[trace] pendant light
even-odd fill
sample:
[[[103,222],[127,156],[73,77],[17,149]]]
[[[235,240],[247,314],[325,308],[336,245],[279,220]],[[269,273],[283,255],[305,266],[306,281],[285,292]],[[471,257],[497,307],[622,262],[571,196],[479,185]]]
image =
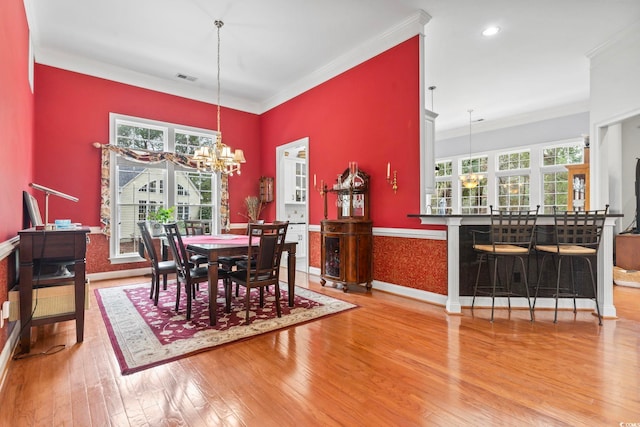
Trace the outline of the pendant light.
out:
[[[220,112],[220,29],[224,24],[222,20],[217,20],[213,22],[217,29],[217,126],[217,133],[216,140],[212,147],[206,146],[202,146],[196,149],[193,158],[196,163],[199,170],[208,172],[221,173],[225,175],[233,175],[234,172],[241,173],[241,164],[246,162],[243,151],[239,149],[232,151],[230,147],[222,142]]]
[[[459,178],[463,187],[469,189],[475,188],[479,185],[479,181],[481,176],[473,172],[472,159],[472,127],[472,115],[473,109],[468,110],[469,116],[469,156],[468,173],[459,175]]]

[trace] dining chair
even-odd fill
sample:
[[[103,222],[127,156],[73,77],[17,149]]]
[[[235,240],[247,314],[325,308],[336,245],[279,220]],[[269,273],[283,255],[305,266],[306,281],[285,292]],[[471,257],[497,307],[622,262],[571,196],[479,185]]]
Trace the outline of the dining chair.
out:
[[[200,220],[184,220],[185,232],[186,236],[198,236],[206,234],[206,227],[204,222]],[[198,266],[208,263],[208,258],[205,256],[197,254],[193,254],[190,258],[191,262]]]
[[[259,306],[264,308],[264,288],[274,284],[275,290],[275,301],[277,317],[281,317],[280,294],[279,282],[280,262],[288,226],[288,222],[268,224],[249,224],[248,233],[251,239],[259,239],[257,246],[249,245],[247,260],[238,261],[236,265],[238,269],[229,273],[230,280],[246,288],[246,308],[245,323],[250,324],[250,303],[251,289],[259,288]]]
[[[231,272],[238,262],[247,261],[247,255],[234,255],[232,256],[223,256],[218,258],[218,261],[221,268],[229,272]],[[235,297],[239,297],[239,285],[236,285]],[[255,224],[264,224],[264,220],[257,220],[252,223]],[[247,228],[246,234],[249,235],[249,228]]]
[[[186,235],[202,235],[206,234],[206,228],[205,223],[201,220],[184,220],[185,232]]]
[[[472,304],[472,311],[478,291],[492,298],[491,317],[490,322],[494,321],[495,297],[507,297],[509,311],[511,307],[511,296],[523,296],[521,292],[517,292],[513,285],[516,281],[516,260],[519,261],[520,278],[523,283],[522,287],[527,299],[531,321],[534,322],[533,307],[530,299],[528,279],[528,270],[525,264],[525,259],[528,260],[533,244],[534,232],[538,214],[539,206],[532,210],[496,210],[490,205],[490,226],[488,231],[472,230],[473,242],[473,248],[479,255],[479,262],[474,289]],[[489,273],[491,284],[480,286],[481,267],[486,259],[488,267],[493,261],[493,274]],[[499,269],[499,261],[504,265]],[[500,273],[504,273],[502,280]],[[479,238],[484,235],[484,239]]]
[[[185,293],[187,297],[186,319],[190,320],[192,311],[192,301],[195,295],[196,289],[196,285],[208,281],[208,266],[202,267],[192,263],[183,242],[177,223],[170,224],[164,224],[165,234],[175,260],[176,264],[178,283],[177,289],[175,311],[179,312],[179,307],[181,295],[181,285],[184,285]],[[225,300],[229,300],[227,296],[230,291],[230,284],[228,275],[226,271],[218,269],[218,277],[223,280],[225,293]],[[217,283],[208,285],[208,292],[215,292],[217,296],[218,289]],[[217,311],[214,307],[212,311],[215,317]],[[214,316],[212,323],[215,324],[216,320]],[[211,298],[213,302],[217,298]]]
[[[596,258],[609,206],[607,204],[603,210],[569,211],[559,212],[554,205],[554,226],[552,234],[554,238],[553,243],[535,244],[535,250],[544,254],[541,262],[538,283],[535,289],[534,302],[534,308],[536,302],[546,260],[550,258],[555,258],[556,283],[554,291],[555,304],[554,323],[557,323],[558,297],[573,297],[574,313],[577,313],[576,298],[594,298],[599,325],[603,325],[597,295],[596,281],[593,271],[591,258]],[[593,295],[587,294],[583,289],[577,288],[574,267],[574,260],[583,260],[587,266]],[[570,272],[570,284],[561,287],[562,264],[565,258],[569,260]]]
[[[160,289],[160,276],[163,276],[163,288],[167,290],[167,275],[176,273],[176,264],[174,260],[161,260],[158,256],[153,240],[146,221],[141,221],[137,223],[142,237],[144,247],[151,263],[152,269],[152,279],[150,295],[150,299],[154,299],[154,305],[156,305],[157,307]]]

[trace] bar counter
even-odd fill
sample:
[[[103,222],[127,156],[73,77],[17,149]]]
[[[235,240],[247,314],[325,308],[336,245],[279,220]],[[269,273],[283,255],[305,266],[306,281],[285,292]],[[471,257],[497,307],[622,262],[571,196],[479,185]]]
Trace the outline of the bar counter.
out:
[[[447,242],[447,271],[448,289],[445,310],[451,314],[462,314],[462,306],[470,307],[473,293],[473,284],[477,270],[476,257],[472,247],[471,230],[488,230],[490,223],[490,215],[465,215],[459,214],[441,215],[409,214],[408,218],[418,218],[423,225],[446,226]],[[597,296],[603,319],[617,318],[613,298],[613,229],[616,219],[623,216],[620,214],[608,214],[604,226],[597,258],[594,268],[596,277]],[[554,215],[538,214],[537,226],[552,229],[554,225]],[[554,308],[555,300],[548,295],[537,299],[536,308]],[[595,303],[590,299],[577,299],[578,309],[595,309]],[[559,308],[573,308],[573,300],[569,298],[559,298]],[[527,307],[526,298],[512,298],[512,307]],[[476,306],[485,307],[491,305],[491,299],[487,297],[476,298]],[[537,269],[532,269],[528,275],[530,288],[537,280]],[[496,307],[507,307],[506,298],[496,298]],[[555,286],[555,271],[542,281],[549,279],[549,284]],[[529,263],[535,267],[536,263]],[[584,284],[590,288],[589,283]]]

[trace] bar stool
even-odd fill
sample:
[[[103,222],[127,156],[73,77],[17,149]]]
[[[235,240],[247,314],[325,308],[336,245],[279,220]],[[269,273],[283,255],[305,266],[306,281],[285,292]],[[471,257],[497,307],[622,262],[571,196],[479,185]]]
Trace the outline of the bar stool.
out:
[[[494,318],[495,296],[507,296],[509,309],[511,309],[511,296],[523,296],[512,289],[516,258],[519,261],[525,292],[529,307],[531,321],[534,322],[533,311],[530,298],[525,257],[528,260],[533,244],[533,238],[539,207],[534,210],[495,210],[490,205],[490,229],[486,231],[472,231],[473,241],[473,248],[480,256],[472,303],[472,311],[478,291],[483,292],[492,298],[491,323]],[[490,272],[491,286],[479,286],[481,268],[485,258],[488,263],[493,260],[493,277]],[[499,260],[504,260],[505,281],[503,285],[499,273],[498,264]],[[489,235],[484,240],[489,242],[481,243],[476,241],[483,234]],[[506,259],[511,259],[511,266],[506,263]]]
[[[555,306],[554,323],[557,323],[558,297],[573,297],[574,313],[577,312],[576,297],[586,298],[587,296],[577,290],[575,284],[574,259],[583,259],[587,265],[593,292],[599,324],[602,325],[602,319],[598,303],[596,283],[590,258],[597,257],[601,236],[609,206],[607,204],[604,210],[575,211],[558,212],[554,206],[554,229],[553,233],[555,241],[553,244],[535,244],[535,250],[544,254],[540,267],[539,277],[534,298],[534,308],[536,302],[546,258],[557,258],[556,269],[556,285],[554,290]],[[560,287],[561,280],[562,262],[564,258],[569,258],[571,281],[570,287]]]

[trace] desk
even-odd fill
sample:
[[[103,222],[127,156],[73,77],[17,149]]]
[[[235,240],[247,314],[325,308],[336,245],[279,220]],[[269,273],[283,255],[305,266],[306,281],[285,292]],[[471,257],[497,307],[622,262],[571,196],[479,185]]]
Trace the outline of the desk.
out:
[[[218,257],[225,256],[246,255],[248,252],[249,240],[248,236],[240,235],[227,235],[232,237],[222,239],[218,236],[187,236],[183,237],[183,241],[188,251],[208,257],[209,262],[208,277],[209,284],[218,283]],[[297,241],[285,241],[283,250],[288,252],[288,303],[289,307],[294,307],[295,279],[296,253]],[[208,292],[209,304],[209,314],[212,322],[215,317],[213,311],[216,302],[216,298],[213,292]]]
[[[31,327],[51,323],[75,319],[77,342],[83,342],[85,299],[85,262],[88,228],[81,228],[72,230],[38,231],[33,228],[19,231],[20,241],[19,291],[20,297],[20,319],[22,332],[20,339],[21,351],[27,354],[30,350]],[[70,313],[62,313],[50,316],[35,318],[31,317],[33,306],[33,287],[55,286],[74,280],[75,311]],[[72,267],[72,275],[37,274],[48,263],[58,263],[67,261]],[[34,270],[36,270],[36,276],[34,281]]]

